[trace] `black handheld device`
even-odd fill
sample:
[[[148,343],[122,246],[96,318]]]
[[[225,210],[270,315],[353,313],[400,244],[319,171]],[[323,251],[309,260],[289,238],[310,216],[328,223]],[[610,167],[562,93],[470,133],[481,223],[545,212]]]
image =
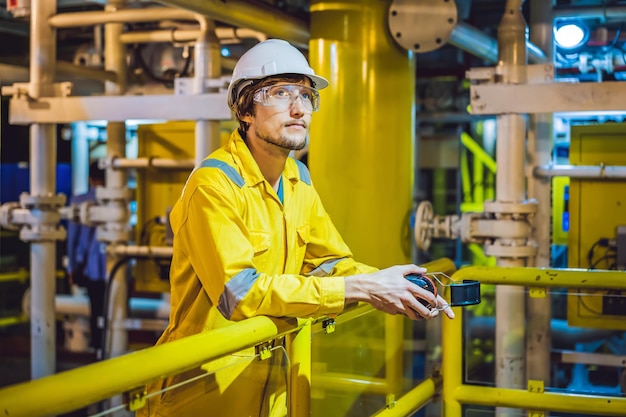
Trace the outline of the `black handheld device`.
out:
[[[405,276],[406,279],[424,289],[429,291],[437,297],[437,289],[433,281],[428,277],[422,275],[416,274],[409,274]],[[429,308],[432,307],[427,301],[422,299],[417,299],[421,304]]]

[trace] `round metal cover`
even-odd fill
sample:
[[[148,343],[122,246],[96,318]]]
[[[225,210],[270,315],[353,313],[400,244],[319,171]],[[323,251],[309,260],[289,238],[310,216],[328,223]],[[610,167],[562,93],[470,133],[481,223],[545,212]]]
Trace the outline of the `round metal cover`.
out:
[[[396,42],[404,48],[419,53],[431,51],[445,45],[457,21],[457,12],[455,0],[392,0],[388,15],[388,24],[391,35]]]

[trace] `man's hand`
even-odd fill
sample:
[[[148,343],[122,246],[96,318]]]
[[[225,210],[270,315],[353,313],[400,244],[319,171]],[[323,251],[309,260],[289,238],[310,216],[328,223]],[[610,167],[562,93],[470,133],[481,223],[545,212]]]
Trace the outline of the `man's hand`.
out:
[[[413,320],[419,320],[423,318],[429,319],[438,316],[440,307],[450,319],[455,317],[451,307],[444,308],[447,304],[443,298],[408,281],[404,276],[410,274],[425,274],[426,269],[410,264],[406,265],[395,266],[369,274],[354,275],[345,278],[345,305],[360,301],[370,303],[374,308],[389,314],[402,314]],[[433,308],[430,309],[419,302],[417,298],[424,300]]]

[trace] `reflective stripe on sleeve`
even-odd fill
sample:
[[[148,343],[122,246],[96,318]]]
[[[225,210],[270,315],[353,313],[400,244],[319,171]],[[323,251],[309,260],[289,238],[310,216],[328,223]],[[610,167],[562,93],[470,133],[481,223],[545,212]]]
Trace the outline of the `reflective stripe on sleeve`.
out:
[[[310,272],[306,275],[310,276],[314,276],[321,277],[329,276],[336,265],[341,261],[348,258],[343,257],[341,258],[326,261]]]
[[[230,319],[238,304],[249,291],[260,275],[254,268],[249,268],[243,270],[226,283],[223,293],[221,294],[217,308],[225,318]]]
[[[244,180],[235,168],[220,160],[210,158],[202,161],[198,168],[202,168],[209,167],[217,168],[221,170],[228,176],[230,180],[234,183],[240,188],[245,184]]]

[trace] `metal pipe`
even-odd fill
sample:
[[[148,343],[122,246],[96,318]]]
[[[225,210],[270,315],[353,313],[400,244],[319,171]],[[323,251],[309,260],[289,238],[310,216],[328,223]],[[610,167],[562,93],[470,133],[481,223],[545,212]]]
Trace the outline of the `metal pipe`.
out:
[[[551,386],[552,312],[552,297],[549,293],[542,298],[526,297],[527,319],[527,326],[525,347],[526,369],[526,378],[532,380],[541,380],[547,386]],[[551,263],[551,237],[542,231],[550,229],[552,216],[551,193],[551,181],[532,177],[527,179],[529,197],[538,202],[537,210],[532,219],[533,224],[531,237],[537,246],[537,254],[534,259],[534,267],[549,267]],[[534,114],[529,116],[529,135],[528,144],[529,166],[535,166],[550,163],[553,143],[553,114]],[[554,1],[538,0],[531,0],[530,9],[530,40],[545,50],[548,58],[553,60],[553,23],[551,17],[551,13]]]
[[[230,326],[201,333],[158,346],[144,349],[125,355],[80,367],[33,381],[18,384],[0,389],[0,404],[5,415],[15,417],[32,417],[58,415],[81,408],[126,391],[133,387],[143,386],[152,381],[198,367],[210,361],[300,329],[307,324],[309,320],[279,320],[261,316],[237,322]],[[103,378],[102,375],[114,375],[114,378]]]
[[[384,336],[385,348],[384,352],[385,368],[384,366],[385,373],[384,378],[386,382],[388,394],[400,395],[402,389],[403,373],[404,368],[403,363],[404,318],[400,316],[385,315],[384,320]]]
[[[557,165],[549,164],[545,165],[535,166],[533,170],[533,177],[544,179],[559,176],[564,176],[577,179],[621,179],[626,178],[626,166],[606,166],[602,165],[596,166]]]
[[[100,25],[111,23],[136,23],[158,21],[171,19],[174,20],[196,20],[195,14],[189,11],[178,8],[155,7],[153,8],[122,9],[112,8],[107,8],[103,11],[70,12],[52,15],[48,20],[48,24],[53,28],[67,28]]]
[[[80,78],[82,78],[100,81],[114,81],[117,79],[117,75],[113,72],[109,71],[104,71],[97,69],[76,65],[72,63],[58,60],[56,64],[56,68],[58,73],[62,73],[74,76]]]
[[[448,41],[452,45],[458,48],[489,62],[496,63],[498,60],[498,44],[497,40],[491,37],[481,30],[470,25],[464,22],[459,22],[452,31]],[[528,51],[528,61],[536,64],[550,62],[541,48],[533,44],[529,41],[525,41]]]
[[[0,282],[5,282],[18,281],[22,283],[27,281],[30,277],[30,273],[25,269],[19,269],[18,271],[14,272],[0,273]]]
[[[163,247],[149,246],[139,246],[115,244],[107,247],[107,252],[118,257],[145,258],[160,258],[164,259],[171,258],[173,254],[173,248],[168,246]]]
[[[104,167],[107,168],[111,167],[116,169],[147,168],[151,167],[163,169],[178,169],[182,170],[193,169],[195,165],[194,160],[182,160],[163,158],[140,157],[135,159],[119,158],[114,158],[110,163],[105,162]]]
[[[393,407],[388,407],[375,415],[378,417],[391,417],[395,416],[400,417],[413,415],[416,411],[421,409],[425,405],[441,390],[442,382],[442,378],[438,376],[425,379],[405,394],[400,398],[394,402]]]
[[[509,389],[480,386],[462,385],[455,390],[455,397],[464,404],[468,404],[504,407],[513,407],[517,409],[534,410],[541,412],[545,410],[576,414],[612,416],[623,416],[626,408],[626,399],[614,396],[586,395],[574,395],[567,393],[542,392],[538,393],[520,389]]]
[[[219,90],[214,87],[209,87],[209,81],[221,78],[221,70],[220,61],[221,57],[219,41],[215,33],[215,25],[214,21],[199,16],[198,20],[200,24],[200,33],[194,48],[194,94],[202,94],[208,92],[216,92]],[[220,126],[220,122],[215,120],[196,120],[195,125],[195,162],[197,166],[213,151],[219,148],[221,144]]]
[[[139,31],[127,32],[120,35],[120,42],[127,44],[133,44],[159,42],[168,42],[175,43],[190,42],[198,39],[200,31],[193,29],[179,29],[173,28],[171,29],[163,29],[148,31]]]
[[[116,82],[105,82],[105,94],[118,95],[123,94],[126,89],[126,61],[125,46],[118,40],[124,29],[125,18],[146,19],[153,20],[158,16],[162,18],[173,18],[173,16],[166,17],[164,13],[168,11],[182,18],[189,15],[174,10],[162,9],[143,9],[131,10],[119,9],[125,5],[124,1],[108,2],[104,11],[96,16],[106,15],[115,16],[120,20],[100,20],[91,24],[107,23],[104,26],[104,46],[105,68],[118,74]],[[114,276],[108,277],[114,281],[109,284],[108,316],[107,321],[111,328],[104,329],[105,339],[109,342],[102,355],[119,356],[126,352],[128,340],[127,331],[116,323],[123,322],[127,317],[127,287],[124,269],[120,268]],[[108,160],[126,156],[126,133],[125,122],[108,122],[107,127],[107,147],[106,152]],[[105,177],[106,188],[113,190],[122,190],[127,188],[127,173],[122,170],[115,170],[111,168],[106,170]],[[102,232],[106,235],[112,236],[118,234],[117,238],[109,237],[109,244],[113,240],[121,240],[128,228],[128,221],[123,222],[109,222],[98,227],[98,233]],[[116,199],[111,199],[104,204],[115,210],[127,210],[127,202]],[[107,256],[107,275],[121,259],[115,256]],[[86,22],[91,20],[85,16]],[[120,401],[117,397],[114,402]]]
[[[231,25],[245,27],[265,34],[269,37],[284,39],[302,48],[307,48],[310,36],[308,22],[293,17],[277,9],[262,3],[250,3],[243,1],[230,1],[226,2],[219,0],[168,0],[160,2],[189,10],[205,16],[209,16],[213,19]]]
[[[442,398],[442,417],[458,417],[462,416],[462,407],[455,395],[456,390],[462,385],[464,375],[462,371],[464,369],[463,358],[465,357],[464,350],[463,322],[464,318],[464,313],[462,308],[454,306],[455,320],[442,320],[442,373],[443,377]],[[450,277],[457,279],[458,270]]]
[[[325,372],[322,374],[314,376],[312,388],[315,390],[326,390],[333,391],[365,393],[379,395],[384,395],[392,393],[390,390],[389,382],[385,379],[377,377],[369,377],[361,375],[337,373],[333,372]]]
[[[622,21],[626,16],[626,6],[603,6],[601,7],[575,7],[561,8],[557,7],[553,9],[552,14],[553,19],[558,20],[576,20],[597,18],[606,22],[611,21]]]
[[[56,246],[54,240],[35,240],[30,243],[30,264],[32,293],[31,316],[31,377],[35,379],[52,374],[56,371],[56,332],[54,306],[56,258]],[[47,24],[47,17],[56,13],[56,1],[44,0],[32,0],[30,26],[30,81],[29,88],[31,97],[38,98],[44,94],[44,87],[54,83],[56,54],[56,31]],[[33,124],[30,128],[30,196],[45,197],[54,195],[56,188],[56,171],[57,147],[56,124]],[[46,210],[46,208],[34,207],[33,211]]]
[[[311,413],[310,403],[311,399],[312,353],[311,347],[312,341],[312,328],[310,322],[297,332],[292,332],[285,336],[286,353],[291,360],[291,365],[288,371],[288,388],[287,392],[288,398],[287,405],[288,411],[287,415],[294,417],[309,417]]]
[[[525,337],[525,296],[523,288],[501,285],[496,287],[496,299],[495,378],[496,386],[511,388],[525,385],[524,341]],[[497,115],[497,135],[496,158],[498,166],[507,168],[496,170],[496,203],[522,203],[525,199],[526,186],[525,181],[525,152],[526,120],[524,115],[516,114]],[[502,19],[498,27],[498,63],[500,78],[499,82],[506,84],[524,84],[526,80],[526,66],[527,62],[525,41],[526,27],[521,11],[521,2],[508,0]],[[497,256],[496,261],[499,266],[525,266],[527,259]],[[526,239],[499,239],[494,240],[494,246],[523,246],[527,244]],[[515,410],[499,408],[495,411],[498,417],[513,416]],[[510,218],[510,215],[504,215],[502,219]]]
[[[569,287],[580,289],[626,289],[626,271],[577,269],[517,267],[502,267],[470,266],[459,270],[452,275],[453,280],[462,281],[466,279],[479,281],[484,284],[496,284],[505,285],[558,288]]]
[[[149,31],[136,31],[123,33],[120,37],[120,42],[128,44],[158,42],[171,42],[175,43],[195,41],[201,36],[200,29],[182,29],[172,28],[170,29],[161,29]],[[239,39],[244,39],[251,38],[256,39],[260,42],[267,39],[267,36],[259,32],[243,28],[215,28],[215,33],[220,40]]]

